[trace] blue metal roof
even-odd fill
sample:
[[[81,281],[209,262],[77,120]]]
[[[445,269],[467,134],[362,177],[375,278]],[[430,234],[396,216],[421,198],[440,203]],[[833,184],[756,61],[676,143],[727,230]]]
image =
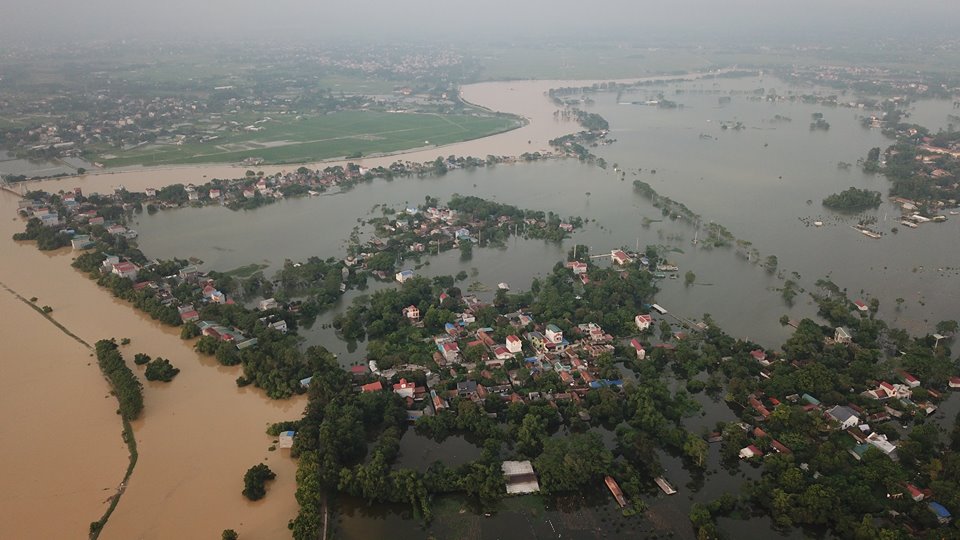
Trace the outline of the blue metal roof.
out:
[[[937,502],[929,502],[928,506],[938,517],[943,518],[951,518],[951,513],[943,506]]]

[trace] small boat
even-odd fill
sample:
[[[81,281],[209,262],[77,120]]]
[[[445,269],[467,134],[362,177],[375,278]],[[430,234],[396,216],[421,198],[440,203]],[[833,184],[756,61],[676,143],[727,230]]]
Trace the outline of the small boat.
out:
[[[606,476],[604,480],[606,485],[611,492],[620,507],[622,508],[626,506],[626,501],[621,489],[617,483],[615,479],[610,476]]]
[[[899,223],[902,225],[911,228],[917,228],[918,226],[917,224],[906,220],[903,220]]]
[[[949,214],[952,215],[956,215],[960,214],[960,212],[956,211],[949,211]]]
[[[666,495],[672,495],[677,493],[677,491],[663,476],[655,478],[655,482]]]
[[[509,288],[508,284],[504,282],[500,282],[498,285],[498,288],[502,290],[509,290]]]
[[[816,227],[820,227],[823,226],[823,222],[818,220],[813,222]]]

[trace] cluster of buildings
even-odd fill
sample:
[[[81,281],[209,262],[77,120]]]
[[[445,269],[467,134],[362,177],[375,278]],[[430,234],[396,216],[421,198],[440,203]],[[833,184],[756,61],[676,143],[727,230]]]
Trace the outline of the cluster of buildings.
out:
[[[414,254],[444,250],[459,246],[463,242],[479,243],[483,239],[484,231],[490,228],[506,228],[513,233],[521,234],[530,229],[545,229],[552,226],[544,219],[534,218],[525,218],[504,214],[489,216],[484,219],[474,218],[470,219],[460,214],[455,209],[433,206],[411,206],[391,217],[377,218],[370,221],[375,225],[377,235],[362,246],[356,246],[356,259],[366,258],[379,251],[390,249],[398,249],[402,252]],[[562,222],[556,225],[564,234],[572,233],[576,227],[573,223]],[[395,276],[396,280],[402,282],[413,275],[405,271]],[[387,275],[377,275],[382,279],[386,279]]]
[[[369,381],[358,386],[361,392],[392,391],[407,400],[411,421],[425,414],[436,414],[448,408],[452,399],[465,398],[481,402],[492,394],[505,401],[516,402],[543,399],[552,402],[571,400],[578,403],[589,390],[623,385],[623,380],[603,378],[595,360],[601,355],[614,353],[615,338],[596,323],[580,324],[566,332],[554,323],[540,324],[528,313],[521,311],[505,315],[499,328],[477,327],[474,313],[485,305],[472,296],[455,299],[457,313],[455,320],[445,324],[444,332],[431,338],[436,349],[432,358],[439,369],[436,374],[421,366],[409,365],[381,371],[373,360],[366,366],[356,366],[351,370],[360,382]],[[529,378],[534,380],[552,371],[561,380],[562,390],[550,394],[527,389]],[[402,315],[411,324],[419,324],[421,308],[411,305],[402,308]],[[423,371],[427,385],[420,387],[399,374]],[[652,319],[647,315],[638,316],[647,329]],[[448,296],[444,292],[437,301],[449,307]],[[493,339],[496,334],[507,334],[503,340]]]

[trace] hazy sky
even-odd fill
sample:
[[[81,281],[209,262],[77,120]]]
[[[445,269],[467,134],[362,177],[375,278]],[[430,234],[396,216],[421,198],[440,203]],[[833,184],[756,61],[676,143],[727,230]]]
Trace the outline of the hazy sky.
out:
[[[790,36],[814,38],[822,34],[841,34],[846,30],[862,33],[874,28],[880,33],[898,29],[913,30],[929,23],[942,27],[960,24],[960,1],[954,0],[483,0],[469,2],[465,0],[158,0],[4,0],[0,18],[0,37],[22,39],[84,39],[144,37],[238,37],[257,35],[273,38],[292,34],[296,37],[392,36],[461,38],[538,35],[571,31],[597,36],[612,33],[620,35],[664,35],[686,40],[717,36]]]

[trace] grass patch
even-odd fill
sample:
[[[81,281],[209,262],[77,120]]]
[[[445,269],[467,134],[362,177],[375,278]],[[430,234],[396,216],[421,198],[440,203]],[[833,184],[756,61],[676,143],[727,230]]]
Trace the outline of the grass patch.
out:
[[[105,147],[92,149],[100,156],[94,159],[108,167],[238,162],[249,157],[261,158],[268,163],[289,163],[308,162],[357,154],[388,153],[426,146],[441,145],[483,137],[518,127],[518,121],[509,117],[465,114],[451,115],[416,113],[395,113],[364,111],[346,111],[322,116],[298,119],[293,117],[265,114],[273,119],[257,124],[260,131],[230,131],[225,128],[228,122],[237,122],[243,127],[263,118],[224,114],[220,126],[197,124],[198,131],[218,139],[205,142],[190,142],[179,146],[170,141],[164,141],[127,150]]]
[[[248,265],[243,266],[224,272],[222,274],[232,277],[244,279],[251,277],[256,273],[270,267],[268,264],[253,263]]]

